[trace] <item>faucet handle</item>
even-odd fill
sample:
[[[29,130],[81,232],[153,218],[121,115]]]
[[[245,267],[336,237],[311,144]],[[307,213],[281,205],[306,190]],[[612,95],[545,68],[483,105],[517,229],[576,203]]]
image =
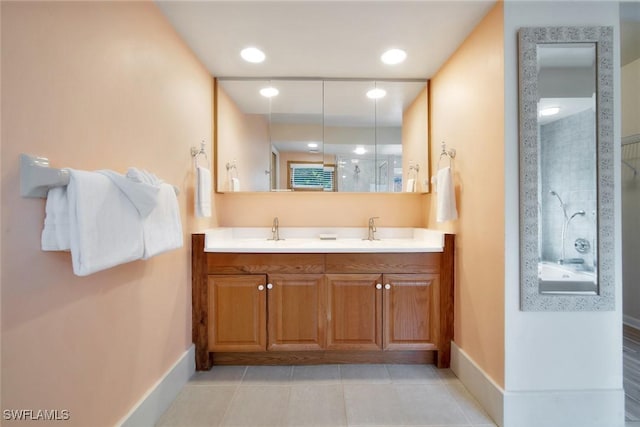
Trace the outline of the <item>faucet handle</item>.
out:
[[[373,225],[375,220],[381,218],[377,216],[374,217],[370,217],[369,220],[369,224]]]

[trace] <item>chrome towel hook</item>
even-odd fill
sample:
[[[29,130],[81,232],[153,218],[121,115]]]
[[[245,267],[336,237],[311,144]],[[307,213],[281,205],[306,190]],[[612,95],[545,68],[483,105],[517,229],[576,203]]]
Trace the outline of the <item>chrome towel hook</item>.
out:
[[[209,165],[208,157],[205,150],[205,142],[206,141],[202,140],[200,149],[199,150],[195,147],[191,147],[191,155],[194,159],[195,165],[197,167],[199,166],[198,161],[198,160],[201,155],[205,157],[206,163],[207,168]]]

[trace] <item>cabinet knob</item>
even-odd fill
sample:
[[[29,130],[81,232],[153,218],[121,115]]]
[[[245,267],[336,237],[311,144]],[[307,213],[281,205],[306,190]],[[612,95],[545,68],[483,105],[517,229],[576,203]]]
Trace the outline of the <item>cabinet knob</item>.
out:
[[[273,284],[269,283],[268,285],[267,283],[267,289],[271,290],[273,288]]]
[[[258,288],[259,291],[263,291],[264,289],[264,285],[259,285]]]
[[[385,286],[384,286],[386,290],[388,290],[392,287],[391,286],[390,284],[385,284]]]
[[[382,284],[378,284],[380,283],[376,284],[376,289],[380,290],[381,288],[382,290]]]

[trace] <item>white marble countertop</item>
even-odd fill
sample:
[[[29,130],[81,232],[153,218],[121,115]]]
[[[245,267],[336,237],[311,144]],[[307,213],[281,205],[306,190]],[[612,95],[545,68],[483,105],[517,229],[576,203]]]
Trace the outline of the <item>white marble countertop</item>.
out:
[[[359,228],[339,227],[280,227],[279,233],[281,240],[275,241],[269,240],[272,236],[271,227],[240,227],[236,228],[213,228],[204,231],[205,237],[205,252],[269,253],[377,253],[412,252],[442,252],[444,244],[444,233],[440,231],[418,228],[406,228],[378,227],[375,235],[378,240],[371,241],[366,239],[368,231],[366,227]],[[336,240],[325,240],[320,238],[321,235],[336,235]]]

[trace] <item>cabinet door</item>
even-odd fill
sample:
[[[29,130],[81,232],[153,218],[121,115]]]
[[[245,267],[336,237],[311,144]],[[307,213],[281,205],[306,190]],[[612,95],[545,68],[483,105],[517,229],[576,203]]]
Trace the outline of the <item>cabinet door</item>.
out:
[[[328,292],[327,317],[328,321],[327,340],[327,348],[341,350],[376,350],[381,349],[382,341],[382,290],[375,287],[381,283],[382,275],[376,274],[328,274],[326,277]]]
[[[384,350],[435,350],[438,339],[437,320],[439,316],[439,274],[389,274],[383,276],[384,284]]]
[[[326,314],[326,294],[323,274],[280,274],[268,276],[268,289],[267,293],[268,309],[268,350],[319,350],[325,348]]]
[[[237,352],[260,351],[266,350],[266,275],[208,275],[209,315],[209,350],[215,352]]]

